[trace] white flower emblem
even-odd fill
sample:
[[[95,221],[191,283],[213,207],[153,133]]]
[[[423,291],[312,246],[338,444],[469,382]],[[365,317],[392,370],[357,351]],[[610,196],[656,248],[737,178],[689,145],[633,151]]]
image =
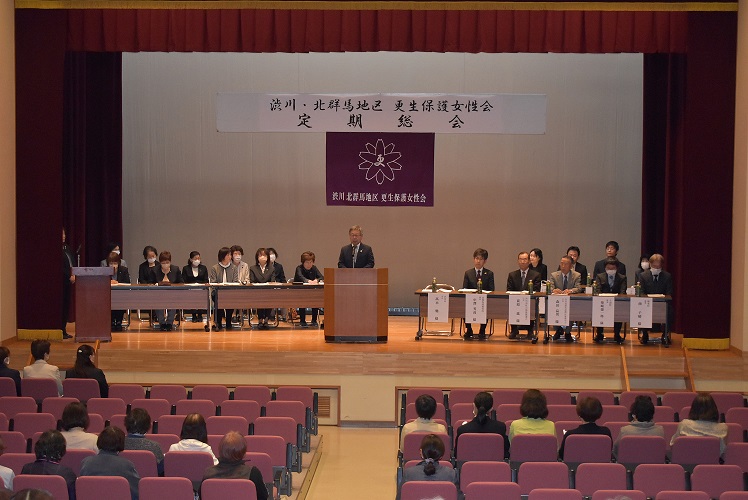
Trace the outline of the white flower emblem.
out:
[[[394,172],[402,169],[402,165],[398,161],[402,156],[400,152],[394,151],[395,147],[394,143],[391,143],[386,146],[381,138],[376,141],[376,146],[369,143],[365,145],[366,150],[359,153],[360,159],[365,160],[358,165],[359,169],[367,171],[366,176],[367,181],[374,179],[380,186],[385,180],[394,181]]]

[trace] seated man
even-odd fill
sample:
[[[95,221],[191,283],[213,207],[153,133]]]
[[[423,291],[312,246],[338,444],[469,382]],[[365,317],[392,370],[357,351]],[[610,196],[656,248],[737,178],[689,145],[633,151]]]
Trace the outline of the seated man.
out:
[[[618,266],[618,261],[614,258],[608,258],[605,265],[605,272],[599,274],[595,277],[595,281],[598,285],[601,293],[614,293],[618,294],[625,293],[627,286],[627,277],[617,272]],[[622,344],[623,340],[620,335],[622,322],[614,322],[614,339],[617,344]],[[604,341],[603,328],[597,327],[594,342],[601,343]]]
[[[540,289],[541,276],[537,271],[530,269],[529,253],[523,251],[518,254],[518,261],[519,269],[508,274],[507,282],[507,291],[523,291],[528,290],[529,281],[533,282],[533,291],[538,292]],[[509,339],[517,339],[520,327],[517,325],[511,325],[511,329]],[[528,326],[523,326],[520,328],[528,330],[529,335],[534,329],[534,321]]]
[[[59,368],[48,363],[50,352],[50,341],[37,339],[31,342],[31,353],[35,361],[32,365],[24,367],[23,372],[24,378],[50,378],[56,381],[59,395],[62,396],[63,390]]]
[[[494,276],[493,272],[485,268],[484,265],[488,257],[488,253],[486,249],[479,248],[474,251],[474,267],[465,272],[462,289],[478,289],[478,283],[481,282],[481,289],[485,291],[495,291]],[[473,336],[472,324],[466,324],[466,329],[464,336],[464,340],[472,340]],[[480,340],[486,340],[486,323],[480,324],[479,337]]]
[[[578,259],[581,254],[581,252],[578,246],[570,246],[567,250],[567,254],[572,260],[572,265],[571,269],[581,274],[581,285],[587,285],[588,271],[585,265],[578,262]],[[595,276],[590,276],[593,278]]]
[[[617,258],[617,254],[620,248],[618,242],[612,240],[606,243],[605,252],[606,250],[606,258],[600,260],[596,262],[594,267],[593,276],[595,276],[605,271],[605,263],[608,258]],[[619,260],[617,271],[624,276],[627,275],[626,270],[626,266]]]
[[[581,293],[581,275],[575,271],[571,270],[572,260],[568,255],[564,255],[561,259],[559,266],[560,270],[552,273],[548,280],[552,282],[553,289],[552,294],[563,294],[567,295]],[[553,337],[553,340],[559,340],[563,333],[567,342],[573,341],[571,334],[571,325],[564,327],[557,327],[556,332]]]
[[[643,295],[656,294],[663,294],[671,297],[673,293],[673,282],[671,274],[663,270],[664,258],[661,254],[653,254],[649,260],[651,268],[641,273],[640,278],[641,290]],[[642,329],[641,344],[647,344],[649,336],[649,329]],[[664,331],[662,338],[663,343],[670,344],[670,339]],[[670,307],[668,307],[668,316],[670,316]]]
[[[431,395],[421,395],[416,399],[415,406],[418,417],[416,420],[405,423],[401,431],[400,449],[402,450],[404,441],[406,435],[412,432],[445,433],[448,431],[443,424],[436,422],[432,419],[436,412],[437,406],[436,400]]]

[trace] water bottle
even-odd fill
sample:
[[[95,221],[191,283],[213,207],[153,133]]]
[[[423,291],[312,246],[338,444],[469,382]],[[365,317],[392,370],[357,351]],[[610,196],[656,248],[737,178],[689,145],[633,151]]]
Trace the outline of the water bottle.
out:
[[[435,277],[433,277],[431,287],[432,292],[437,292],[437,281]]]
[[[477,283],[477,291],[478,293],[482,293],[482,279],[479,279]]]
[[[531,280],[529,280],[528,285],[528,290],[530,295],[532,295],[534,290],[533,281]]]

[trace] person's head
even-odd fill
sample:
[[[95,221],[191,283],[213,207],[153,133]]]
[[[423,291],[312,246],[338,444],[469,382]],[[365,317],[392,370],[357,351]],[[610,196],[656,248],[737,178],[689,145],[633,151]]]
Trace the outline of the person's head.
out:
[[[133,408],[126,416],[124,422],[125,427],[128,433],[133,434],[145,434],[150,431],[152,422],[149,413],[144,408]]]
[[[239,265],[241,261],[244,254],[243,248],[239,245],[234,245],[229,249],[231,250],[232,260],[234,264]]]
[[[171,262],[172,256],[169,251],[162,251],[159,255],[159,262],[163,273],[166,274],[171,270]]]
[[[363,233],[362,228],[358,225],[354,225],[349,228],[349,238],[352,245],[356,245],[360,244],[363,238]]]
[[[546,418],[548,415],[547,401],[545,396],[541,391],[534,389],[528,389],[523,395],[520,408],[520,413],[523,417],[534,418]]]
[[[579,257],[581,254],[581,252],[578,246],[570,246],[567,250],[567,254],[571,259],[572,257],[573,264],[577,262]]]
[[[306,270],[310,270],[313,266],[315,262],[315,258],[316,258],[314,253],[310,251],[306,251],[301,254],[301,263]]]
[[[482,269],[485,263],[488,258],[488,251],[482,248],[477,248],[474,252],[473,257],[474,261],[474,265],[476,269]]]
[[[105,248],[105,254],[114,253],[115,253],[120,256],[121,252],[121,248],[119,243],[115,242],[109,242]]]
[[[37,459],[43,459],[55,462],[59,462],[66,453],[66,441],[62,434],[56,430],[49,430],[42,433],[34,447],[34,452]]]
[[[79,346],[76,352],[76,359],[74,365],[74,371],[79,372],[83,372],[83,369],[86,368],[94,367],[93,357],[95,356],[95,350],[90,345],[84,344]]]
[[[561,257],[561,258],[559,266],[560,269],[563,274],[568,274],[571,269],[572,265],[572,260],[569,256],[565,255]]]
[[[48,359],[50,352],[50,342],[46,340],[42,339],[37,339],[32,341],[31,346],[31,354],[35,360],[44,360]]]
[[[649,422],[653,419],[655,411],[655,406],[650,396],[640,395],[635,398],[630,407],[630,412],[634,419],[639,422]]]
[[[255,261],[257,266],[266,266],[269,260],[268,250],[263,247],[257,249],[255,256]]]
[[[270,247],[267,248],[267,249],[270,262],[275,263],[276,260],[278,256],[277,252],[274,248]]]
[[[125,434],[123,430],[115,426],[107,426],[100,433],[97,440],[97,446],[101,452],[103,451],[115,453],[123,451],[125,443]]]
[[[639,267],[643,270],[647,270],[651,267],[650,266],[649,260],[650,256],[649,254],[643,253],[640,258],[640,262]]]
[[[225,461],[234,462],[243,460],[247,449],[247,445],[246,440],[243,435],[235,431],[229,431],[220,440],[218,458]]]
[[[619,261],[615,258],[608,257],[605,261],[605,270],[608,276],[615,276],[617,273]]]
[[[543,263],[543,254],[541,249],[537,248],[533,248],[529,254],[530,261],[533,267],[537,267]]]
[[[416,399],[415,406],[417,415],[421,418],[426,419],[431,419],[436,412],[437,406],[437,402],[432,396],[424,394],[420,396]]]
[[[201,257],[199,252],[197,251],[192,251],[189,255],[188,263],[187,264],[188,266],[197,267],[200,265],[201,261]]]
[[[193,413],[186,416],[183,423],[180,435],[180,440],[190,439],[194,439],[202,442],[207,443],[207,429],[206,422],[202,415],[197,413]]]
[[[698,393],[694,399],[691,406],[688,418],[692,420],[696,420],[718,422],[719,420],[719,412],[715,401],[709,393]]]
[[[576,408],[576,412],[581,419],[586,422],[595,422],[602,416],[603,408],[599,399],[595,397],[585,397],[577,401]]]
[[[491,393],[487,392],[478,392],[474,398],[475,415],[481,423],[485,421],[488,417],[488,413],[492,410],[493,406],[493,398]]]
[[[653,275],[659,274],[663,268],[664,264],[664,257],[660,254],[653,254],[649,259],[650,269]]]
[[[90,422],[86,407],[83,403],[77,402],[72,402],[65,407],[62,414],[61,423],[62,430],[68,431],[75,428],[87,429]]]
[[[10,361],[10,349],[4,346],[0,346],[0,361],[1,361],[6,365],[8,365]]]
[[[619,250],[619,246],[618,242],[612,240],[608,242],[607,241],[605,248],[607,258],[608,257],[616,257]]]
[[[229,247],[222,247],[218,252],[218,262],[226,266],[230,263],[232,257],[231,255],[231,251]]]
[[[53,500],[53,496],[47,491],[42,489],[35,489],[27,488],[15,492],[11,497],[10,495],[10,500]]]
[[[153,246],[149,245],[144,247],[143,254],[144,259],[145,259],[150,263],[155,263],[157,259],[158,252],[156,248]]]
[[[107,265],[116,269],[121,263],[121,257],[119,253],[111,252],[107,255],[106,261]]]
[[[529,253],[523,251],[518,254],[518,263],[520,270],[525,271],[529,268],[530,262],[529,257]]]
[[[422,439],[420,447],[421,456],[426,462],[424,469],[425,474],[428,476],[433,475],[436,471],[435,465],[443,456],[445,452],[445,446],[441,438],[433,434],[428,434]]]

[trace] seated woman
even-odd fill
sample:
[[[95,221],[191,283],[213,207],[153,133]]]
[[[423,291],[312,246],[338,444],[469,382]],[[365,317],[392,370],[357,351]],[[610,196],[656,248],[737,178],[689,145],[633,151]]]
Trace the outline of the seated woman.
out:
[[[433,434],[426,434],[421,442],[420,451],[423,460],[413,467],[404,468],[403,479],[403,484],[409,481],[447,481],[457,484],[457,478],[456,472],[453,468],[444,466],[439,463],[445,452],[445,446],[440,437]]]
[[[34,446],[34,452],[36,457],[35,461],[24,465],[20,474],[45,475],[55,475],[60,476],[66,481],[69,499],[75,500],[75,483],[77,478],[74,472],[68,467],[59,463],[66,453],[66,440],[58,430],[50,430],[43,432]]]
[[[267,249],[269,260],[275,270],[275,281],[281,283],[286,283],[286,278],[283,266],[277,260],[278,255],[275,249],[269,246]]]
[[[547,401],[545,396],[541,391],[534,389],[529,389],[523,395],[520,409],[520,413],[523,418],[512,421],[508,436],[510,443],[514,436],[521,434],[549,434],[556,436],[555,424],[551,421],[546,419],[548,415]]]
[[[124,448],[125,434],[119,427],[108,426],[99,434],[97,443],[99,450],[97,455],[84,458],[81,462],[80,476],[117,476],[124,477],[129,483],[132,500],[137,500],[140,477],[133,463],[129,460],[118,455]],[[102,497],[106,496],[102,491]]]
[[[559,452],[559,458],[563,460],[565,444],[568,436],[576,434],[588,434],[605,435],[612,439],[611,432],[609,428],[597,425],[596,422],[602,415],[603,411],[602,405],[598,398],[594,397],[586,397],[577,401],[576,410],[577,414],[585,423],[574,429],[569,430],[564,434]]]
[[[182,274],[178,266],[171,265],[171,253],[168,251],[162,251],[159,255],[159,264],[153,272],[155,276],[155,283],[162,285],[184,283]],[[155,311],[156,319],[159,324],[162,331],[172,331],[176,310],[172,309],[165,310],[160,309]]]
[[[492,433],[502,435],[504,439],[504,458],[509,458],[509,441],[506,434],[506,424],[492,419],[489,414],[493,408],[493,398],[491,394],[487,392],[479,392],[474,399],[474,408],[473,412],[474,416],[473,420],[462,425],[456,429],[455,448],[455,455],[456,453],[460,436],[465,433]]]
[[[213,460],[214,465],[218,465],[218,460],[213,453],[211,446],[208,443],[207,425],[205,419],[199,413],[193,413],[186,416],[183,423],[180,435],[180,441],[170,446],[169,451],[197,451],[209,453]]]
[[[149,245],[144,247],[143,254],[145,261],[139,265],[138,284],[155,284],[155,276],[153,272],[156,266],[158,253],[155,247]]]
[[[401,430],[400,437],[400,449],[403,450],[404,448],[405,437],[409,434],[414,432],[447,433],[447,430],[444,425],[432,419],[437,411],[437,402],[433,396],[426,394],[419,395],[415,402],[415,407],[418,418],[404,424]]]
[[[268,492],[261,473],[258,468],[245,463],[244,458],[247,448],[246,440],[240,433],[233,431],[229,431],[221,440],[219,444],[219,453],[218,464],[206,469],[203,476],[203,481],[210,479],[249,479],[255,484],[257,500],[268,500]]]
[[[105,250],[104,255],[108,255],[113,252],[121,257],[121,249],[119,244],[115,242],[109,242]],[[100,262],[101,267],[105,267],[109,265],[106,258]],[[127,268],[127,262],[123,259],[121,259],[121,265]]]
[[[129,450],[144,450],[151,451],[156,457],[158,474],[162,476],[164,472],[164,455],[160,444],[145,437],[146,433],[151,430],[151,418],[148,412],[142,408],[133,408],[126,416],[124,421],[127,433],[125,440],[124,449]]]
[[[184,283],[190,284],[197,283],[203,284],[208,282],[209,280],[207,267],[201,263],[201,258],[200,253],[196,251],[189,252],[190,253],[187,265],[182,268],[182,276]],[[192,322],[202,322],[205,310],[193,310],[188,311],[192,317]]]
[[[294,282],[301,283],[317,284],[324,279],[323,275],[315,265],[315,254],[309,250],[301,254],[301,265],[297,266],[294,278]],[[298,311],[301,328],[307,328],[306,317],[306,308],[299,308]],[[317,320],[318,316],[319,308],[311,308],[312,318],[311,327],[319,327]]]
[[[618,436],[613,445],[613,456],[616,457],[620,441],[624,436],[641,435],[659,436],[664,438],[664,430],[663,426],[655,424],[653,421],[655,410],[655,406],[650,396],[642,395],[638,395],[631,405],[630,410],[632,417],[631,424],[621,428]]]
[[[250,267],[250,283],[267,283],[276,281],[275,274],[275,268],[269,261],[269,251],[265,248],[259,248],[256,252],[255,258],[256,264]],[[271,309],[258,309],[258,329],[265,329],[269,328],[268,319],[271,313]]]
[[[716,403],[710,394],[706,393],[699,393],[693,400],[688,417],[689,418],[681,420],[670,442],[671,446],[679,436],[705,436],[718,437],[720,440],[720,452],[723,456],[726,448],[726,439],[728,432],[728,427],[726,423],[719,423],[719,412]]]
[[[86,407],[83,403],[78,402],[74,402],[67,405],[63,411],[61,421],[62,434],[65,439],[67,449],[86,449],[98,452],[97,444],[98,436],[95,434],[86,432],[90,422]]]
[[[66,371],[66,378],[87,378],[96,380],[99,384],[100,394],[100,398],[108,398],[109,390],[108,384],[104,372],[95,366],[93,361],[95,354],[94,349],[89,345],[83,344],[77,350],[75,363],[73,369]]]
[[[128,268],[121,264],[120,255],[112,251],[108,256],[106,260],[108,266],[113,268],[113,274],[111,278],[111,283],[114,284],[131,282]],[[111,325],[112,331],[122,331],[122,322],[125,311],[123,310],[111,310]]]
[[[10,378],[15,382],[17,396],[21,396],[21,379],[19,371],[9,367],[10,359],[10,350],[4,346],[0,346],[0,360],[3,360],[0,364],[0,377],[5,377]]]

